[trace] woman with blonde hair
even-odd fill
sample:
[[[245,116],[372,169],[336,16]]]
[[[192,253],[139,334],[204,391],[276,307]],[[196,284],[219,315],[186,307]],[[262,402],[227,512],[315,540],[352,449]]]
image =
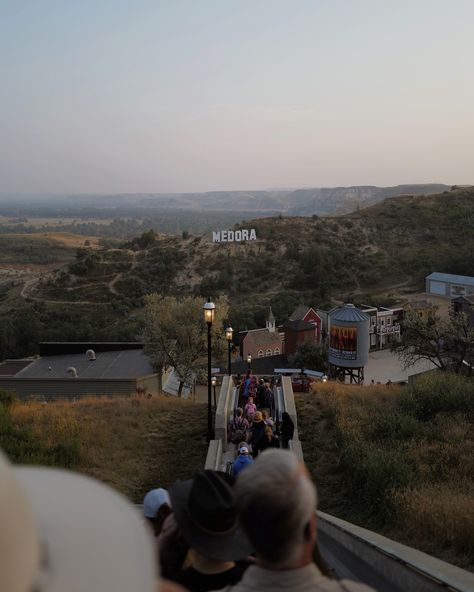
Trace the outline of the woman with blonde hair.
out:
[[[267,425],[264,429],[264,435],[260,444],[260,451],[262,452],[268,448],[280,448],[280,444],[279,439],[275,436],[271,427]]]
[[[251,428],[250,443],[252,445],[252,449],[254,458],[256,458],[260,451],[260,445],[263,440],[264,434],[265,425],[263,421],[262,415],[260,411],[256,411],[253,417],[253,420]]]

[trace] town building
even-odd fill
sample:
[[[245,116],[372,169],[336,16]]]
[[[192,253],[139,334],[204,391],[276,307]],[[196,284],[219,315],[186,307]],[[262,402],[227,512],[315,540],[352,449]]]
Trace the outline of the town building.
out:
[[[431,318],[435,315],[438,308],[436,305],[432,303],[427,300],[420,300],[414,301],[407,302],[403,305],[403,309],[405,313],[412,313],[418,315],[422,320],[426,321]]]
[[[240,345],[240,352],[244,361],[249,355],[253,358],[259,358],[279,355],[283,354],[284,344],[284,335],[280,332],[276,326],[275,318],[270,307],[265,328],[243,331],[239,333]]]
[[[460,296],[465,296],[474,295],[474,277],[434,272],[425,277],[426,285],[426,293],[450,298],[454,298]]]
[[[299,346],[306,343],[313,344],[317,344],[315,325],[316,324],[299,319],[295,320],[288,320],[283,324],[284,336],[284,348],[286,356],[290,356],[295,354]]]
[[[154,371],[148,358],[144,353],[140,343],[71,343],[40,343],[40,357],[18,360],[7,360],[0,364],[0,390],[15,392],[21,398],[38,397],[46,399],[68,398],[72,399],[87,395],[132,395],[138,393],[154,394],[158,392],[158,376]]]
[[[320,343],[322,338],[322,319],[316,310],[311,307],[304,305],[299,305],[289,317],[289,321],[303,321],[312,324],[314,328],[314,333],[315,343]],[[287,350],[285,344],[285,350],[288,356],[289,355]],[[286,337],[285,342],[286,344]]]
[[[380,307],[376,307],[368,305],[362,305],[358,308],[369,316],[369,344],[370,350],[381,349],[390,346],[392,342],[400,340],[400,334],[401,328],[400,324],[404,315],[404,311],[402,307],[392,308]]]
[[[454,315],[463,313],[466,314],[471,326],[474,326],[474,296],[460,296],[451,300],[452,312]]]

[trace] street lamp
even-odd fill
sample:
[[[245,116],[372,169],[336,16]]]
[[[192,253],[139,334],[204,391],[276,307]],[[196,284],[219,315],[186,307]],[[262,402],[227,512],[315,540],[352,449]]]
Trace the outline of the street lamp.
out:
[[[248,353],[247,358],[248,369],[250,372],[251,368],[252,356],[249,354]]]
[[[212,424],[211,401],[211,329],[215,314],[215,305],[209,297],[203,307],[204,319],[207,324],[208,331],[207,336],[208,369],[207,375],[208,381],[208,416],[207,439],[209,443],[212,439]]]
[[[213,389],[214,408],[214,412],[215,412],[217,408],[216,397],[216,391],[217,377],[213,375],[211,381]]]
[[[228,344],[228,375],[231,376],[231,348],[232,344],[233,330],[231,326],[230,326],[225,329],[225,334]]]

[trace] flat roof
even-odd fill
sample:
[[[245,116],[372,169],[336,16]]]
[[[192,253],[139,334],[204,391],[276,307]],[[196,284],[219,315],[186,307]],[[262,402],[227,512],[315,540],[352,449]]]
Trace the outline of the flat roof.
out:
[[[451,283],[462,284],[474,286],[474,277],[470,276],[466,276],[451,274],[436,272],[434,272],[425,277],[428,280],[441,281]]]
[[[17,374],[22,370],[31,364],[33,362],[32,358],[27,360],[6,360],[0,364],[0,376],[13,376]]]
[[[96,358],[93,362],[87,359],[85,353],[45,356],[35,360],[15,375],[19,378],[63,378],[70,377],[67,371],[71,366],[76,369],[78,378],[88,378],[92,379],[105,378],[128,379],[149,375],[154,373],[153,369],[148,358],[141,349],[96,352]]]

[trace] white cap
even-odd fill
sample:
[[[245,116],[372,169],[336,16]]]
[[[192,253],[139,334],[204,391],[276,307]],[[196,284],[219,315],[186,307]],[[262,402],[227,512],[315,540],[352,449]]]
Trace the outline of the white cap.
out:
[[[12,469],[3,453],[0,450],[0,590],[11,592],[26,592],[31,590],[33,581],[39,565],[39,547],[35,523],[31,510]]]
[[[249,451],[247,447],[244,446],[240,448],[239,453],[242,454],[248,454]]]
[[[41,550],[41,565],[35,585],[42,592],[131,592],[156,592],[158,577],[153,538],[143,522],[138,511],[123,497],[110,488],[90,478],[73,473],[54,469],[34,467],[17,467],[13,471],[28,500],[37,524]],[[13,588],[0,586],[1,591]]]
[[[157,488],[150,491],[146,494],[144,499],[143,506],[143,512],[145,517],[150,518],[155,518],[158,511],[163,504],[166,504],[171,507],[171,502],[167,490],[161,488]]]

